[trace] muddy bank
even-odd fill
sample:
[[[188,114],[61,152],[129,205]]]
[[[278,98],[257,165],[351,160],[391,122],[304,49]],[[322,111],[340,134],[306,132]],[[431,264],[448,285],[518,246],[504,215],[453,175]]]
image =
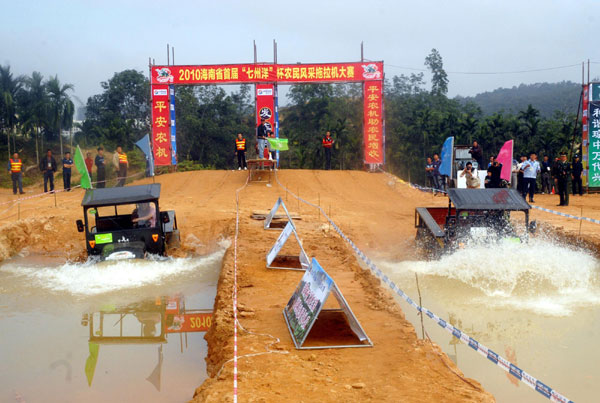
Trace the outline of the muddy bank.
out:
[[[371,274],[360,267],[351,251],[339,237],[307,210],[300,211],[304,218],[297,225],[307,253],[316,257],[338,284],[355,314],[374,344],[374,348],[303,351],[294,348],[281,312],[303,274],[298,272],[265,269],[265,254],[278,235],[278,231],[263,231],[261,222],[249,219],[253,210],[264,209],[265,203],[276,200],[280,190],[251,185],[242,194],[238,265],[239,321],[249,332],[239,329],[239,401],[391,401],[494,401],[493,397],[481,388],[477,380],[465,379],[460,371],[436,345],[418,339],[412,325],[408,322],[390,293]],[[232,397],[232,362],[226,362],[233,357],[233,319],[232,315],[233,251],[229,250],[224,261],[215,304],[215,325],[207,335],[209,346],[207,365],[211,378],[196,390],[194,401],[223,401]],[[250,357],[243,355],[259,353]]]

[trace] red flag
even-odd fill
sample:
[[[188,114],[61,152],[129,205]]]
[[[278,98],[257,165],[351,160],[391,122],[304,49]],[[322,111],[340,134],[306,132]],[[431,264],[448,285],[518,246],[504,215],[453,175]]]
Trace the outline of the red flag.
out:
[[[497,157],[497,161],[502,164],[501,178],[507,181],[511,181],[511,176],[513,156],[513,140],[509,140],[503,145],[499,152]]]

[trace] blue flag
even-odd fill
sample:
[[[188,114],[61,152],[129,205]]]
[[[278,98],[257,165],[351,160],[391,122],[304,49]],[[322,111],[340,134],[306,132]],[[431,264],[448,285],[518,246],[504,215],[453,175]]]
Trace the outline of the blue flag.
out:
[[[451,177],[452,175],[453,150],[454,141],[454,137],[448,137],[445,141],[442,148],[441,155],[441,164],[439,168],[440,175],[445,175]]]
[[[153,154],[151,150],[150,141],[149,135],[147,134],[141,139],[134,144],[140,148],[146,157],[146,170],[147,176],[154,176],[154,167]]]

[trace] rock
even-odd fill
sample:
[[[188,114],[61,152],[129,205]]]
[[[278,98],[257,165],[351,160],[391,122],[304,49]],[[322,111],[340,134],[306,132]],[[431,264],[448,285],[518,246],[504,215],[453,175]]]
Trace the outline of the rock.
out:
[[[352,389],[352,386],[350,385],[345,385],[344,388],[348,390]]]
[[[307,359],[309,361],[316,361],[316,356],[315,354],[311,354]]]
[[[367,385],[363,384],[365,383],[360,382],[352,384],[352,388],[357,389],[362,389]]]
[[[248,318],[256,316],[254,312],[247,312],[243,311],[245,312],[240,312],[239,315],[244,318]]]

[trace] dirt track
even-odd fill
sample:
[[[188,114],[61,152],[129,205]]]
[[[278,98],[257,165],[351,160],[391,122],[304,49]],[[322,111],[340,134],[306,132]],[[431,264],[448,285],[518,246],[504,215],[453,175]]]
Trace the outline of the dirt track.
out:
[[[286,195],[273,179],[271,188],[263,184],[252,184],[240,193],[239,281],[240,321],[245,328],[256,333],[268,334],[280,339],[271,349],[289,354],[265,354],[240,360],[239,401],[489,401],[494,399],[474,381],[461,379],[459,370],[437,347],[420,341],[389,293],[367,272],[360,268],[351,251],[318,214],[316,210],[287,197],[288,208],[302,216],[297,225],[307,253],[317,258],[337,283],[375,346],[371,348],[312,351],[299,351],[294,349],[281,312],[302,274],[297,272],[271,271],[265,268],[265,256],[279,232],[262,230],[262,223],[249,218],[253,211],[269,209],[279,195],[286,201]],[[413,256],[414,207],[425,205],[446,205],[447,199],[415,190],[384,175],[352,171],[284,171],[279,172],[281,182],[313,203],[320,203],[347,235],[372,257],[407,258]],[[159,176],[156,181],[163,184],[161,206],[176,209],[184,246],[180,253],[203,253],[212,249],[219,236],[232,237],[235,214],[235,190],[245,184],[245,172],[217,171],[197,171]],[[0,258],[5,259],[25,247],[31,250],[76,258],[83,256],[82,236],[76,232],[74,221],[81,216],[80,204],[82,190],[57,194],[58,207],[54,207],[54,197],[48,196],[23,202],[21,206],[21,221],[16,222],[16,207],[0,214]],[[208,333],[209,347],[208,365],[210,378],[197,390],[196,401],[224,401],[232,395],[232,365],[228,362],[218,378],[214,377],[223,364],[233,356],[232,335],[233,331],[231,302],[233,255],[231,248],[225,258],[215,308],[215,327]],[[579,216],[582,207],[584,216],[600,219],[597,195],[571,198],[571,206],[561,210]],[[266,352],[265,345],[273,342],[269,336],[257,336],[240,331],[239,355]],[[534,210],[532,216],[540,221],[560,226],[568,233],[578,235],[579,222]],[[598,244],[596,224],[582,223],[581,237]],[[539,205],[554,209],[557,197],[537,195]],[[12,199],[8,190],[0,193],[0,202]],[[135,184],[152,182],[146,179]],[[0,205],[0,212],[8,207]]]

